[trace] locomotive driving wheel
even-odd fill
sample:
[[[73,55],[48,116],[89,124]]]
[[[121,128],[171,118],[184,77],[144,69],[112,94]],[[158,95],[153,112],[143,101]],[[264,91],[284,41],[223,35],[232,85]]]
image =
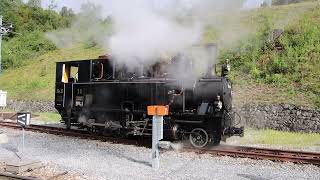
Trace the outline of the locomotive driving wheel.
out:
[[[89,133],[89,134],[94,135],[92,134],[96,134],[96,130],[94,126],[90,126],[90,128],[88,125],[87,130]]]
[[[209,136],[208,134],[204,129],[200,128],[196,128],[192,130],[189,136],[189,140],[192,145],[197,148],[201,148],[207,145],[209,141]]]

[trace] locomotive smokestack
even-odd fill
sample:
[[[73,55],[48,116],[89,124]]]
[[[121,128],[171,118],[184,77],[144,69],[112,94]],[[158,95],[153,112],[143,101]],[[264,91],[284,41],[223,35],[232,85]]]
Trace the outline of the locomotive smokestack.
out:
[[[207,53],[208,53],[207,56],[208,57],[207,62],[207,71],[206,76],[208,77],[212,77],[210,76],[215,75],[215,71],[214,68],[216,61],[218,52],[218,48],[217,44],[213,43],[211,43],[206,45]]]

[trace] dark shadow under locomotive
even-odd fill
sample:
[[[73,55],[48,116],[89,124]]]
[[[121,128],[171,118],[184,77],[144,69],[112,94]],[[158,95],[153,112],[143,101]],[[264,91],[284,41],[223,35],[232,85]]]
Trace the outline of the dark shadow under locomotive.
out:
[[[210,69],[202,78],[191,78],[187,76],[181,76],[177,77],[173,72],[181,67],[186,73],[192,70],[192,65],[179,55],[168,62],[159,62],[148,67],[141,67],[130,70],[124,66],[119,65],[111,58],[105,56],[94,60],[87,60],[63,62],[56,63],[56,80],[55,107],[59,112],[68,128],[72,125],[86,128],[93,133],[110,133],[116,135],[127,136],[131,135],[148,136],[152,135],[152,117],[147,115],[147,106],[152,105],[168,105],[170,110],[169,115],[164,117],[164,137],[168,139],[181,139],[188,138],[193,146],[198,147],[203,147],[209,144],[217,144],[228,137],[235,135],[243,136],[243,128],[238,128],[234,127],[234,114],[232,111],[232,92],[231,83],[228,78],[229,68],[229,64],[223,64],[221,70],[221,75],[212,75]],[[184,85],[187,82],[188,86]]]

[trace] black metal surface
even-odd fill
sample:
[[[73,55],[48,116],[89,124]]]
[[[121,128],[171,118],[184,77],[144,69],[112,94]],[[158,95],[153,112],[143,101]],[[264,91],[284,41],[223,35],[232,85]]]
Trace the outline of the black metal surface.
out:
[[[214,142],[219,142],[222,136],[235,135],[226,133],[232,123],[227,122],[226,115],[232,111],[232,104],[231,83],[227,76],[221,76],[213,75],[195,79],[191,87],[185,87],[181,80],[168,73],[157,71],[159,63],[154,65],[149,68],[142,67],[138,68],[134,71],[130,71],[126,68],[115,64],[111,59],[100,59],[96,60],[89,60],[65,62],[61,62],[57,63],[56,89],[55,106],[66,123],[77,123],[90,129],[94,128],[101,133],[105,132],[107,128],[99,127],[92,127],[92,123],[107,124],[109,131],[113,131],[117,134],[126,135],[130,134],[137,135],[149,135],[151,128],[151,117],[146,115],[147,106],[152,105],[168,105],[170,110],[169,116],[165,116],[165,130],[170,138],[174,127],[179,127],[178,131],[180,138],[184,138],[186,134],[196,128],[204,128]],[[63,67],[67,68],[78,67],[78,72],[77,77],[69,77],[69,83],[62,82]],[[166,64],[168,69],[173,69],[180,64],[176,60],[171,64]]]

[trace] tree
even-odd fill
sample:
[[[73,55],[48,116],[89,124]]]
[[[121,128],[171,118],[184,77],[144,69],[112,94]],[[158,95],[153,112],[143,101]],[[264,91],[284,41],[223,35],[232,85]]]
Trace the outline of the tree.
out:
[[[15,28],[15,32],[19,33],[24,35],[12,35],[12,37],[4,36],[3,39],[4,40],[2,52],[3,54],[3,68],[12,68],[21,66],[26,64],[26,60],[31,60],[36,57],[55,48],[54,44],[47,39],[44,32],[50,32],[54,30],[63,28],[67,27],[70,23],[73,17],[63,17],[59,15],[56,11],[50,10],[46,10],[41,7],[41,0],[0,0],[0,13],[3,17],[3,19],[7,22],[13,23]]]
[[[261,7],[268,7],[268,6],[267,2],[264,1],[261,5]]]
[[[53,10],[57,8],[58,6],[56,0],[51,0],[49,6],[47,7],[51,10]]]
[[[41,6],[41,0],[29,0],[27,4],[28,6],[33,7],[40,8]]]
[[[270,7],[272,4],[272,0],[264,0],[262,4],[261,3],[261,7]]]
[[[304,0],[273,0],[272,3],[274,5],[285,5],[289,4],[302,2]]]
[[[69,8],[68,11],[68,16],[71,17],[75,16],[75,14],[72,8]]]
[[[71,17],[75,15],[72,9],[70,7],[69,9],[65,6],[63,6],[60,12],[60,15],[63,17]]]
[[[67,17],[68,15],[68,8],[65,6],[63,6],[60,12],[60,15],[64,17]]]

